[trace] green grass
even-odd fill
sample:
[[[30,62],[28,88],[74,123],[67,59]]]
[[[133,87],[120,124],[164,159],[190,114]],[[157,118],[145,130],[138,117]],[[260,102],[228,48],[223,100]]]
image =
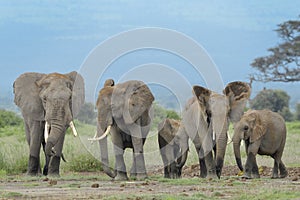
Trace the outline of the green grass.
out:
[[[76,121],[75,124],[79,133],[79,137],[74,138],[69,129],[67,132],[63,152],[67,162],[61,162],[61,173],[66,174],[70,172],[91,172],[97,172],[101,170],[99,143],[96,142],[92,145],[87,139],[93,136],[96,130],[96,127],[92,125],[87,125]],[[18,174],[26,172],[27,169],[28,155],[29,148],[25,139],[25,135],[23,126],[17,126],[15,127],[6,127],[0,129],[0,177],[13,174]],[[287,127],[288,131],[285,149],[283,156],[283,161],[287,167],[299,167],[300,163],[298,158],[300,157],[300,152],[297,147],[300,142],[300,122],[288,122]],[[155,170],[162,166],[162,162],[159,151],[157,139],[157,131],[152,131],[149,135],[144,146],[145,158],[148,171]],[[232,143],[227,147],[225,159],[225,165],[236,165],[233,153]],[[190,143],[190,151],[186,165],[198,164],[197,154],[191,142]],[[263,165],[273,167],[273,159],[266,156],[257,156],[257,161],[259,166]],[[125,153],[125,159],[128,171],[130,169],[132,161],[132,150],[127,149]],[[114,166],[114,155],[110,137],[108,138],[110,161],[110,166]],[[244,164],[246,157],[244,147],[241,147],[241,153]],[[41,151],[41,163],[44,164],[44,157]],[[232,135],[232,127],[230,127],[229,134]]]
[[[276,190],[271,190],[273,191],[268,190],[264,190],[262,191],[257,191],[257,193],[255,194],[242,194],[238,197],[234,199],[238,200],[251,199],[255,200],[268,199],[284,200],[289,199],[298,199],[300,195],[300,192],[295,192]]]

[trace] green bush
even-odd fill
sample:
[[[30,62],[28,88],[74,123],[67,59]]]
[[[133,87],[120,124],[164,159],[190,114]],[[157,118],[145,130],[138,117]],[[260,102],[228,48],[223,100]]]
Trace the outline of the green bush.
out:
[[[155,102],[153,105],[153,116],[151,130],[156,130],[159,123],[166,118],[176,119],[180,119],[180,117],[176,111],[172,110],[168,110],[164,108]]]
[[[289,109],[289,103],[290,97],[285,91],[281,90],[263,89],[265,90],[260,91],[255,97],[255,98],[250,101],[250,105],[251,109],[261,110],[264,109],[268,109],[272,111],[277,112],[283,116],[286,121],[291,121],[293,118],[292,114]]]
[[[300,103],[297,103],[296,107],[295,120],[296,120],[300,121]]]
[[[65,168],[66,171],[81,172],[95,172],[100,171],[102,170],[100,161],[96,159],[90,154],[86,153],[87,154],[81,154],[73,158],[71,162],[68,162]]]
[[[1,109],[0,110],[0,128],[2,128],[8,126],[19,126],[21,125],[23,121],[21,117],[20,117],[15,113],[14,112]]]

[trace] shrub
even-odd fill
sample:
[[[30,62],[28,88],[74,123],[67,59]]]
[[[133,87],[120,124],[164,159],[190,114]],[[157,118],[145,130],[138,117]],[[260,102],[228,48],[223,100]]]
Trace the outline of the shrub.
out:
[[[1,109],[0,112],[0,128],[2,128],[8,126],[19,126],[21,125],[23,121],[21,117],[20,117],[15,113],[14,112]]]
[[[286,92],[282,90],[277,90],[265,89],[258,93],[254,99],[250,101],[250,107],[253,109],[260,110],[265,109],[269,109],[272,111],[280,113],[285,119],[287,121],[293,120],[292,119],[292,115],[289,109],[289,103],[290,97]]]

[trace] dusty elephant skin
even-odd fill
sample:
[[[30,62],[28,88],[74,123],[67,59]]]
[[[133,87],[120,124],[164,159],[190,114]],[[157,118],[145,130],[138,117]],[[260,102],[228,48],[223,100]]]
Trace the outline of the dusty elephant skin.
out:
[[[40,158],[40,149],[42,144],[45,153],[46,163],[43,170],[43,174],[48,175],[59,176],[59,168],[66,129],[70,126],[75,132],[72,120],[78,113],[81,106],[84,102],[84,82],[82,77],[76,72],[74,71],[67,74],[51,73],[52,74],[30,73],[24,73],[17,78],[14,83],[14,102],[21,110],[24,120],[26,137],[29,147],[28,175],[38,175],[41,173]]]
[[[133,162],[130,174],[132,178],[143,179],[147,177],[144,156],[143,147],[150,128],[151,119],[150,118],[149,113],[154,97],[148,87],[142,81],[128,81],[114,85],[114,81],[111,79],[107,79],[102,89],[101,89],[97,100],[98,120],[97,134],[101,138],[99,141],[101,153],[101,159],[105,173],[116,180],[124,180],[128,179],[126,167],[124,161],[124,152],[125,148],[133,148]],[[114,152],[116,161],[115,166],[115,170],[113,171],[108,167],[109,165],[106,134],[110,132],[111,134],[111,138],[114,145]]]
[[[233,122],[233,123],[238,121],[242,115],[247,101],[250,97],[251,89],[247,83],[237,81],[229,83],[225,88],[223,92],[225,94],[219,94],[200,86],[194,86],[193,91],[194,97],[189,100],[183,113],[183,118],[184,130],[194,144],[199,157],[200,171],[200,177],[216,178],[216,177],[220,178],[222,170],[227,143],[227,133],[229,125],[229,120]],[[214,150],[215,154],[213,157],[213,151]]]
[[[158,125],[158,140],[160,151],[164,166],[164,178],[180,178],[181,176],[182,168],[186,161],[188,152],[188,136],[183,131],[179,131],[180,127],[180,120],[169,119],[167,118]]]
[[[271,156],[274,160],[274,165],[272,173],[272,178],[279,178],[278,171],[278,167],[280,171],[280,178],[285,178],[288,174],[286,168],[281,159],[283,152],[286,140],[286,128],[284,119],[277,113],[273,112],[269,110],[248,110],[243,116],[239,122],[236,125],[235,123],[233,140],[234,150],[235,155],[237,164],[240,170],[243,171],[240,153],[240,144],[241,140],[245,140],[245,145],[247,157],[244,174],[245,178],[260,178],[258,167],[256,161],[256,155],[267,155]]]

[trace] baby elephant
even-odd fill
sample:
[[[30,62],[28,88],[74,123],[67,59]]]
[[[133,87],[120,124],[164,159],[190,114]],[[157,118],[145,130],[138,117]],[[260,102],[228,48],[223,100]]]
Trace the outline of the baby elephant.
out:
[[[158,125],[158,139],[160,151],[164,166],[164,177],[173,179],[181,177],[181,172],[182,168],[186,161],[188,152],[188,137],[184,131],[180,131],[181,129],[179,120],[170,119],[166,119]]]
[[[235,124],[234,129],[233,143],[234,147],[234,151],[237,164],[240,170],[243,171],[243,168],[240,155],[240,143],[242,139],[245,141],[246,152],[247,154],[247,158],[245,166],[244,177],[247,178],[258,178],[260,177],[256,160],[256,154],[263,155],[267,155],[271,156],[274,160],[274,165],[272,173],[272,178],[279,178],[278,171],[278,167],[280,171],[280,178],[285,178],[288,174],[286,168],[281,159],[283,152],[285,144],[286,138],[286,128],[284,119],[277,113],[273,112],[269,110],[248,110],[242,117],[240,121]]]

